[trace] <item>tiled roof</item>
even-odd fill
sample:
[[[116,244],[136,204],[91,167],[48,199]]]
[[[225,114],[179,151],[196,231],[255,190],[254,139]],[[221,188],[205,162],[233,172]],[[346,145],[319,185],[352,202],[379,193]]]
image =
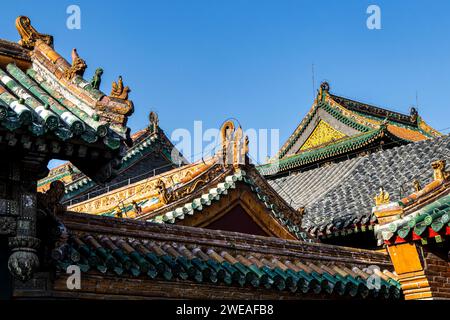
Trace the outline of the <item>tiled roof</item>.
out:
[[[389,132],[398,137],[404,140],[415,142],[427,139],[428,137],[416,130],[409,129],[404,127],[389,125],[388,128]]]
[[[319,161],[329,159],[335,156],[344,155],[367,146],[369,146],[374,142],[387,135],[389,135],[392,141],[398,141],[398,143],[407,143],[409,140],[401,138],[392,132],[396,132],[390,124],[361,134],[345,138],[311,149],[306,150],[299,153],[268,164],[259,166],[258,169],[263,175],[271,175],[290,170],[294,170],[299,167],[315,163]]]
[[[47,44],[39,42],[31,53],[32,66],[25,71],[21,70],[15,63],[8,63],[4,68],[0,68],[0,116],[2,126],[11,131],[15,131],[21,128],[25,128],[35,136],[42,136],[46,134],[52,134],[56,139],[64,141],[71,139],[80,139],[85,143],[93,144],[100,141],[113,150],[119,148],[121,140],[127,139],[128,128],[99,119],[98,103],[116,103],[119,107],[121,102],[105,102],[107,98],[105,94],[91,87],[89,83],[78,75],[71,81],[62,78],[61,74],[71,66]],[[51,60],[58,58],[56,62]]]
[[[393,244],[420,240],[423,244],[427,244],[431,238],[437,243],[442,242],[449,238],[450,234],[450,206],[449,183],[443,181],[435,180],[420,190],[406,197],[397,203],[390,203],[396,208],[404,208],[404,213],[400,215],[398,219],[375,227],[375,232],[380,243]],[[418,205],[419,209],[415,210],[410,208],[415,206]],[[409,214],[405,213],[408,210]]]
[[[375,117],[381,120],[387,118],[390,120],[405,124],[409,126],[413,126],[415,121],[414,121],[412,116],[393,111],[385,108],[383,108],[357,101],[344,97],[332,94],[329,94],[331,98],[342,106],[349,110],[357,112],[366,115]]]
[[[333,107],[328,103],[320,101],[314,104],[314,105],[305,117],[300,124],[282,147],[279,152],[278,157],[281,158],[285,157],[288,152],[300,137],[306,128],[312,120],[314,116],[318,111],[320,107],[321,108],[328,112],[332,116],[341,121],[350,127],[355,129],[361,132],[367,132],[374,127],[369,127],[358,122],[349,117],[344,116],[338,109]]]
[[[118,170],[119,174],[129,169],[140,160],[147,156],[152,155],[155,151],[162,154],[168,162],[171,161],[171,151],[173,146],[166,136],[163,130],[159,128],[156,134],[152,134],[148,128],[139,131],[132,135],[133,146],[126,149],[125,153],[122,157],[122,162]],[[38,186],[42,187],[49,184],[53,181],[62,179],[65,183],[66,187],[64,199],[66,200],[73,199],[79,195],[93,188],[97,185],[92,179],[80,172],[77,168],[70,164],[65,164],[60,167],[52,169],[47,177],[39,181]],[[71,181],[64,181],[64,177],[74,174]],[[167,171],[177,164],[167,164]],[[73,173],[69,172],[68,167],[74,169]],[[149,167],[145,171],[149,171],[153,168]],[[183,163],[188,163],[184,158]],[[138,180],[135,178],[133,182]]]
[[[361,250],[254,236],[235,233],[178,226],[163,225],[111,218],[67,214],[63,218],[70,235],[68,242],[54,250],[52,255],[57,266],[64,273],[67,266],[74,264],[80,266],[83,273],[104,275],[115,278],[128,277],[152,280],[177,281],[182,288],[184,283],[189,282],[211,286],[226,286],[251,290],[263,290],[274,291],[300,297],[305,294],[395,299],[400,297],[400,286],[392,272],[385,254]],[[379,280],[379,286],[369,286],[370,277],[375,274]],[[182,297],[182,289],[176,292]],[[379,264],[379,270],[372,267]],[[87,218],[90,223],[83,223]]]
[[[331,117],[335,119],[335,126],[345,129],[347,135],[351,139],[341,139],[350,142],[354,136],[361,136],[360,133],[370,133],[384,125],[388,125],[388,132],[399,140],[409,142],[413,142],[436,137],[441,135],[440,133],[428,126],[418,114],[416,110],[412,108],[409,115],[404,114],[356,101],[329,93],[329,85],[323,82],[311,109],[280,149],[275,159],[289,159],[291,155],[305,153],[300,150],[310,136],[311,128],[317,124],[317,118],[326,117]],[[318,160],[308,154],[303,155],[311,162],[319,161],[330,156],[328,153],[323,153]],[[329,143],[324,139],[322,144],[315,149],[326,148],[341,141]],[[291,159],[288,167],[292,168],[304,165],[302,161],[296,162]],[[345,150],[340,150],[341,153],[345,153]],[[331,153],[332,158],[336,153]],[[355,141],[359,141],[359,137]]]
[[[142,156],[142,152],[144,152],[152,146],[153,146],[154,142],[158,138],[155,136],[150,136],[149,138],[139,144],[135,145],[131,148],[127,150],[125,154],[122,158],[122,162],[120,170],[127,168],[133,161],[137,156]],[[65,198],[69,198],[73,197],[75,192],[79,192],[88,188],[88,189],[96,185],[94,181],[88,177],[83,175],[75,181],[66,185],[66,189],[65,191],[66,195]]]
[[[0,54],[1,56],[5,56],[12,59],[13,60],[21,60],[25,62],[31,63],[31,60],[27,50],[23,48],[20,44],[2,39],[0,39]]]
[[[253,180],[244,170],[238,170],[232,174],[225,177],[222,182],[220,182],[212,188],[206,191],[200,196],[190,201],[179,207],[147,220],[148,222],[167,223],[174,223],[178,220],[181,220],[188,216],[192,215],[196,213],[201,214],[204,207],[209,206],[214,202],[219,200],[227,195],[230,190],[236,188],[238,183],[242,182],[250,186],[251,191],[255,193],[259,201],[263,202],[265,206],[270,212],[273,217],[282,225],[286,227],[291,234],[295,235],[296,238],[304,241],[311,242],[309,236],[280,211],[275,204],[270,201],[270,199]]]
[[[413,180],[418,179],[423,185],[431,180],[432,174],[429,169],[431,161],[442,159],[450,159],[450,136],[444,136],[439,138],[421,141],[398,147],[374,153],[370,155],[349,160],[304,172],[295,173],[287,177],[278,178],[269,182],[279,193],[289,203],[295,208],[306,207],[303,219],[303,227],[314,234],[329,235],[344,229],[350,229],[375,222],[371,212],[374,202],[373,197],[382,185],[393,199],[399,199],[413,189]]]

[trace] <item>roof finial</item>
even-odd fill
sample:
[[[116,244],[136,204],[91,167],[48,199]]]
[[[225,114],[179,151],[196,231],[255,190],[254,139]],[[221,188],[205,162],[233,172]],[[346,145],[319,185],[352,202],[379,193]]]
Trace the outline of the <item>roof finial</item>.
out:
[[[412,123],[416,123],[418,118],[418,113],[417,109],[413,106],[410,109],[410,120]]]
[[[159,121],[157,113],[153,111],[151,111],[149,115],[149,127],[150,133],[152,133],[153,134],[158,132],[159,125]]]
[[[330,88],[329,83],[327,81],[323,81],[325,82],[322,82],[320,87],[322,88],[320,89],[326,92],[329,92]]]
[[[18,43],[25,48],[30,49],[30,50],[34,48],[37,39],[44,41],[49,46],[53,47],[53,37],[50,35],[40,33],[32,26],[29,18],[25,16],[19,16],[16,20],[15,24],[21,38]]]
[[[221,154],[222,160],[224,165],[232,165],[236,168],[246,163],[249,141],[248,136],[244,136],[242,128],[240,126],[235,129],[235,125],[233,121],[229,120],[224,123],[221,129],[221,143],[222,149]]]
[[[330,87],[328,82],[325,81],[321,83],[318,95],[318,101],[322,101],[326,95],[327,94],[328,94]]]
[[[419,179],[418,181],[417,179],[413,181],[413,185],[415,192],[417,192],[421,190],[422,189]]]

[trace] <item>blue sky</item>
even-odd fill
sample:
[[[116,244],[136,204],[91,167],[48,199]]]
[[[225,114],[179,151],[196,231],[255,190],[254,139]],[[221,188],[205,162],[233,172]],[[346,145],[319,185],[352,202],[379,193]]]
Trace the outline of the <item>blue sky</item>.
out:
[[[0,13],[0,37],[15,41],[19,38],[13,22],[18,15],[28,15],[38,31],[54,35],[56,50],[69,59],[71,50],[74,46],[89,65],[84,77],[89,78],[98,66],[104,69],[101,89],[109,94],[111,81],[122,75],[125,83],[132,88],[130,98],[134,101],[136,110],[128,125],[135,131],[146,126],[149,110],[157,110],[161,127],[170,135],[174,129],[181,128],[192,130],[194,120],[202,120],[204,128],[219,127],[224,119],[235,116],[245,128],[280,128],[280,144],[285,141],[311,106],[313,99],[313,90],[311,66],[315,64],[315,88],[324,80],[328,80],[334,93],[406,113],[415,102],[418,91],[419,112],[436,130],[450,127],[450,109],[447,94],[450,84],[449,1],[411,1],[349,0],[343,1],[231,0],[87,1],[41,1],[10,1],[3,3]],[[366,9],[371,3],[381,7],[382,30],[369,30],[366,26]],[[72,4],[79,5],[81,10],[81,30],[66,29],[66,8]]]

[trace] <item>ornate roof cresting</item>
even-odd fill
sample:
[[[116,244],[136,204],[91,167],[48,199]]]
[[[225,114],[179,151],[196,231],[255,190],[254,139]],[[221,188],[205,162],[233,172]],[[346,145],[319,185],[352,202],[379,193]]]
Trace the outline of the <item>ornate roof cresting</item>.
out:
[[[33,49],[37,40],[39,39],[43,41],[50,46],[53,47],[53,36],[39,33],[36,29],[32,26],[29,18],[25,16],[19,16],[16,20],[15,24],[21,38],[18,43],[25,48],[29,49]]]
[[[72,63],[70,68],[65,70],[64,72],[64,76],[66,80],[71,80],[77,75],[81,76],[82,78],[87,67],[87,65],[85,61],[79,57],[78,53],[76,48],[73,48],[71,53]]]
[[[380,193],[374,197],[374,199],[377,207],[378,206],[385,204],[388,204],[390,201],[390,197],[389,193],[385,191],[383,187],[380,187]]]
[[[117,83],[114,80],[112,84],[112,89],[110,95],[111,97],[120,99],[124,100],[128,100],[128,93],[131,91],[128,86],[126,86],[124,87],[123,83],[122,76],[119,76]]]
[[[93,77],[90,83],[94,89],[95,89],[99,90],[101,82],[101,77],[103,73],[103,69],[101,68],[97,68]]]
[[[224,123],[221,129],[221,137],[222,159],[224,165],[232,165],[236,168],[240,165],[246,164],[246,156],[249,150],[248,149],[249,141],[247,136],[244,137],[242,128],[239,126],[236,130],[233,121],[229,120]]]
[[[446,161],[444,160],[439,160],[432,162],[432,164],[431,165],[434,171],[434,176],[433,174],[434,180],[445,180],[449,178],[450,176],[450,172],[445,170],[446,165]]]
[[[152,134],[158,132],[159,124],[159,119],[157,113],[153,111],[151,111],[149,115],[149,129]]]

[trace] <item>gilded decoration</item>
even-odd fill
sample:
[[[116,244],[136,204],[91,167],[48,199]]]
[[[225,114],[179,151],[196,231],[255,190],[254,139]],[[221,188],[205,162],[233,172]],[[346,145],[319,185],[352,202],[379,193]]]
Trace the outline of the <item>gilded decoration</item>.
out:
[[[85,69],[86,71],[87,66],[84,60],[80,58],[77,52],[76,48],[73,48],[71,56],[72,60],[72,64],[70,68],[65,70],[64,72],[64,76],[66,80],[70,80],[74,78],[77,74],[78,76],[83,77]]]
[[[299,150],[301,151],[322,145],[331,141],[335,141],[344,137],[346,135],[335,129],[324,120],[320,120],[319,122],[311,134]]]
[[[39,39],[43,41],[47,44],[52,47],[53,45],[53,37],[50,35],[40,33],[32,26],[29,18],[25,16],[19,16],[16,20],[15,24],[21,38],[18,43],[23,47],[29,49],[33,49],[37,40]]]
[[[123,83],[122,76],[119,76],[118,80],[117,82],[113,81],[112,85],[112,89],[110,95],[111,97],[120,99],[124,100],[128,100],[128,93],[131,91],[128,86],[124,86]]]
[[[436,137],[441,136],[443,135],[431,127],[424,121],[422,119],[418,119],[421,120],[417,122],[419,123],[418,125],[420,129]]]
[[[122,211],[121,207],[131,204],[150,199],[160,199],[156,202],[150,201],[154,204],[159,203],[159,205],[166,204],[192,192],[202,184],[199,182],[191,185],[190,181],[200,175],[211,167],[211,163],[202,163],[161,176],[155,179],[147,179],[126,187],[118,189],[72,206],[68,207],[69,211],[81,212],[93,214],[101,214],[113,211]],[[180,187],[176,190],[179,185]]]
[[[436,160],[438,161],[434,161],[431,165],[434,171],[434,180],[445,180],[449,178],[450,176],[450,172],[445,170],[446,165],[446,161],[444,160]]]
[[[390,203],[390,197],[389,193],[385,191],[383,187],[380,187],[380,191],[379,194],[374,197],[374,198],[376,205],[377,206],[378,206]]]
[[[247,154],[249,150],[248,146],[249,142],[248,136],[244,136],[242,128],[240,126],[235,129],[235,124],[231,121],[226,121],[223,125],[221,129],[221,143],[222,149],[221,153],[224,166],[233,165],[237,169],[241,165],[245,164]]]
[[[345,117],[351,119],[360,124],[371,128],[375,128],[380,124],[380,120],[375,120],[370,118],[361,116],[343,107],[331,98],[328,98],[327,101],[330,106],[335,108],[338,109],[341,114]]]

